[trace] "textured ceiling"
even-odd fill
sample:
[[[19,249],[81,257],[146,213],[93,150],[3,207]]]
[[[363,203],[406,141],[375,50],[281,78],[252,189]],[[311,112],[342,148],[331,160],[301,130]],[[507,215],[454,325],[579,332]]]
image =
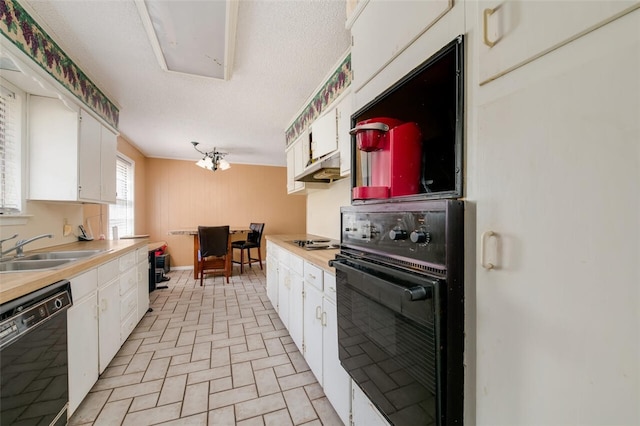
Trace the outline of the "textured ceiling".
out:
[[[34,17],[61,47],[120,109],[119,131],[148,157],[195,160],[200,157],[189,142],[200,141],[200,148],[208,150],[214,147],[230,153],[226,159],[231,163],[285,165],[285,129],[348,48],[350,40],[349,33],[345,28],[345,0],[239,1],[235,57],[231,80],[223,81],[163,72],[157,62],[133,0],[20,0],[34,13]]]

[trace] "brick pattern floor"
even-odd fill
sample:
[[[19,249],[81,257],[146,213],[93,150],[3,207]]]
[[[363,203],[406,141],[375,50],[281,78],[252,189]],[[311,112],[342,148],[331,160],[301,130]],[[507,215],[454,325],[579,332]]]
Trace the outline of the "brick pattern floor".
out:
[[[146,314],[70,420],[70,425],[239,425],[247,426],[260,425],[343,425],[266,296],[266,274],[257,267],[245,269],[243,276],[235,266],[234,273],[227,285],[221,276],[207,276],[203,288],[193,278],[193,270],[170,271],[168,288],[150,293],[152,311]]]

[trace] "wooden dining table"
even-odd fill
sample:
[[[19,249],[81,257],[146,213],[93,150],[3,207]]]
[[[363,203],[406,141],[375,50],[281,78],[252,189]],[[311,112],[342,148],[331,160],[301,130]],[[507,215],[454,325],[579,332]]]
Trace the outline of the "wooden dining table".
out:
[[[199,246],[198,232],[197,228],[189,228],[185,229],[172,230],[168,231],[169,235],[193,235],[193,250],[194,272],[194,279],[198,279],[200,271],[198,258]],[[241,233],[247,233],[251,231],[248,226],[230,226],[230,235]],[[227,261],[231,263],[233,255],[231,247],[232,239],[233,238],[229,238],[228,246],[230,255],[227,257]]]

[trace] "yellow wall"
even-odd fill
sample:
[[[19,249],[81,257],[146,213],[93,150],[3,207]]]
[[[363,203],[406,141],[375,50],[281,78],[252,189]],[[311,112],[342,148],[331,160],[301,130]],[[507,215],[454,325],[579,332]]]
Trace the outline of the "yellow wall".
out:
[[[252,222],[265,222],[265,234],[306,233],[306,197],[286,195],[286,167],[243,165],[233,164],[229,170],[212,172],[198,167],[191,161],[156,159],[146,159],[146,189],[147,225],[145,229],[152,241],[167,241],[172,266],[191,266],[193,262],[193,237],[181,235],[173,236],[167,234],[171,230],[190,228],[195,229],[199,225],[216,225],[247,226]],[[136,198],[136,210],[140,202]],[[263,243],[263,261],[265,252]]]

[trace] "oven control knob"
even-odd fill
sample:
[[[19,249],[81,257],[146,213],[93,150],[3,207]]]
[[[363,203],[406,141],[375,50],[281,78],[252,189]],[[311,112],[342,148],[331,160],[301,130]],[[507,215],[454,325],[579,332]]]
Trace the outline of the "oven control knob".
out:
[[[407,231],[403,229],[397,228],[398,229],[393,229],[389,231],[389,238],[392,240],[403,240],[407,239],[408,235]]]
[[[429,233],[425,231],[421,230],[416,230],[412,232],[410,236],[410,240],[414,243],[421,243],[426,244],[430,242],[431,237]]]
[[[431,290],[421,286],[418,286],[410,288],[405,288],[404,291],[405,297],[410,301],[416,301],[425,300],[431,298]]]

